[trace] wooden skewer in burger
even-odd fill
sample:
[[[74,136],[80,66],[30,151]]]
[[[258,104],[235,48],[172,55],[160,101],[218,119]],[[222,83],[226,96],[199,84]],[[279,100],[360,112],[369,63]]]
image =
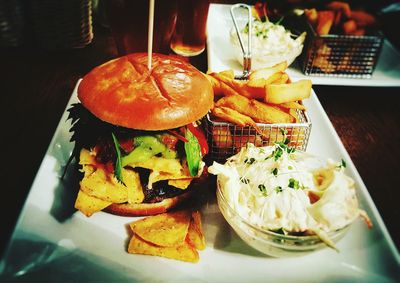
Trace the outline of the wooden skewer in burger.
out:
[[[213,105],[213,90],[205,75],[185,61],[173,56],[151,53],[152,59],[145,53],[133,53],[107,62],[95,68],[84,76],[78,87],[78,97],[81,103],[73,105],[69,110],[72,121],[73,140],[75,144],[74,155],[79,161],[83,174],[75,207],[88,216],[98,211],[103,210],[120,215],[150,215],[164,212],[185,200],[193,190],[193,185],[204,172],[202,158],[208,151],[207,143],[197,121],[205,115]]]

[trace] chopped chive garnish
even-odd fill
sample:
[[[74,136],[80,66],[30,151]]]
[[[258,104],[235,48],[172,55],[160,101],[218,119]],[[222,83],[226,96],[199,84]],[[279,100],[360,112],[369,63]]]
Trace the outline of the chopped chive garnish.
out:
[[[263,196],[267,196],[267,192],[266,188],[264,184],[260,184],[259,183],[258,188],[263,195]]]
[[[288,187],[295,189],[299,189],[299,181],[294,179],[295,178],[290,178],[289,181]]]

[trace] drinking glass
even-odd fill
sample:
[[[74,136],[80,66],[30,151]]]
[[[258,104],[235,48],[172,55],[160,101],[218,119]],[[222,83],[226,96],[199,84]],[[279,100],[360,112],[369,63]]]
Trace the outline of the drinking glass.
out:
[[[204,51],[206,43],[206,27],[210,1],[208,0],[177,0],[177,18],[174,33],[173,33],[170,45],[171,49],[176,53],[183,56],[196,56]]]

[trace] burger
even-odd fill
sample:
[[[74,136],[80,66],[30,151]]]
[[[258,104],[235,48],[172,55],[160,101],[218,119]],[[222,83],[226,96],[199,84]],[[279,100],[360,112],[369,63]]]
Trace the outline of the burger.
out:
[[[72,134],[71,141],[75,142],[72,158],[76,157],[82,175],[76,200],[75,207],[89,217],[96,212],[103,210],[119,215],[133,216],[157,214],[169,210],[189,197],[192,192],[199,188],[193,184],[199,181],[205,171],[202,159],[208,152],[207,143],[199,121],[213,105],[213,90],[205,75],[185,61],[177,57],[153,53],[151,71],[147,66],[147,53],[133,53],[107,62],[95,68],[82,78],[78,88],[78,96],[80,103],[73,104],[68,111],[72,124],[71,130]]]

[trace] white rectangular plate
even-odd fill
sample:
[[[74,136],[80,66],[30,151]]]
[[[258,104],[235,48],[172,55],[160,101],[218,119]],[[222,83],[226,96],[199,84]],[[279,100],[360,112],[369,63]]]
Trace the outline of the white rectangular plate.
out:
[[[66,121],[67,111],[62,117],[35,179],[21,214],[5,256],[0,263],[0,271],[6,278],[11,276],[25,280],[24,282],[55,282],[61,280],[65,282],[123,282],[127,281],[154,282],[232,282],[279,281],[316,282],[327,281],[394,282],[399,279],[399,256],[387,231],[361,179],[314,93],[305,103],[313,123],[308,152],[322,156],[337,159],[343,158],[348,164],[347,172],[356,181],[361,206],[367,211],[374,224],[374,228],[370,231],[360,219],[353,225],[346,236],[338,243],[339,253],[329,248],[298,258],[273,258],[265,256],[246,245],[229,226],[220,213],[213,195],[202,208],[203,223],[206,237],[206,249],[200,252],[200,261],[194,264],[150,256],[127,254],[126,249],[129,238],[127,224],[136,219],[132,217],[120,217],[101,212],[88,218],[73,210],[73,197],[70,175],[62,181],[60,177],[73,146],[70,142],[70,123]],[[77,101],[76,88],[67,107]]]
[[[390,42],[385,40],[383,46],[378,62],[371,79],[367,79],[336,78],[330,77],[308,76],[303,74],[300,68],[297,60],[289,67],[287,72],[292,79],[311,79],[314,85],[336,85],[359,86],[366,86],[387,87],[400,86],[400,54]],[[208,60],[209,71],[220,71],[228,69],[233,69],[237,73],[242,72],[242,66],[236,59],[233,49],[231,47],[229,36],[231,30],[233,30],[233,22],[230,15],[230,5],[218,4],[211,4],[209,12],[207,33],[208,31],[208,45],[207,49],[209,61]]]

